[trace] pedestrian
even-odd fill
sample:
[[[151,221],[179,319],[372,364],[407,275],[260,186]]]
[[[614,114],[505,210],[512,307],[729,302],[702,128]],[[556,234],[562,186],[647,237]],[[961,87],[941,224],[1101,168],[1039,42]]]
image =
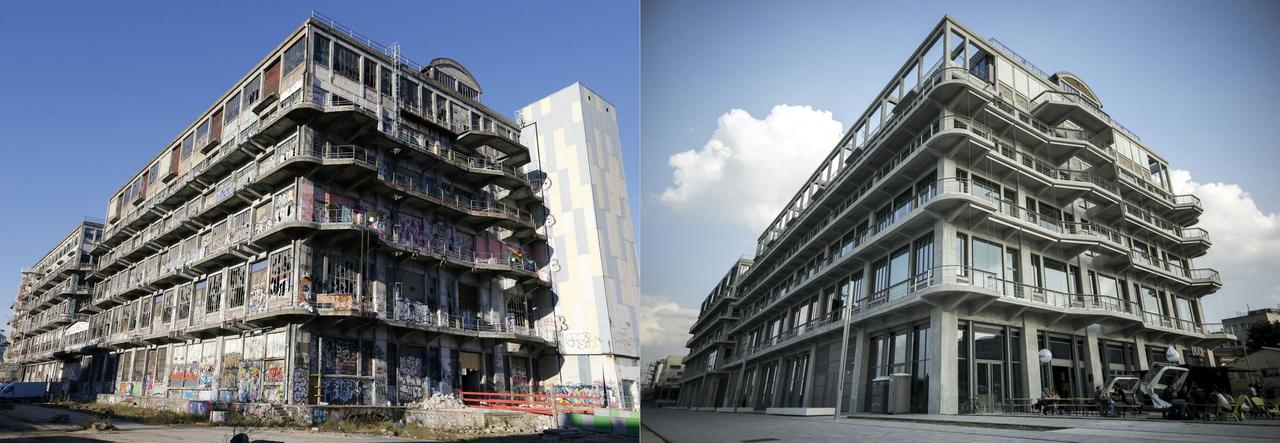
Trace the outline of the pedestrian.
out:
[[[1115,416],[1115,404],[1111,399],[1109,394],[1103,390],[1101,386],[1096,386],[1093,398],[1094,403],[1097,408],[1101,416]]]

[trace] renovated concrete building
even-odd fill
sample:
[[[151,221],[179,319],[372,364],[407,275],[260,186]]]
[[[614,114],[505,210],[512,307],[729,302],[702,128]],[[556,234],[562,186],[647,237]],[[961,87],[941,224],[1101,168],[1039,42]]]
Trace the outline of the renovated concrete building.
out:
[[[741,317],[735,304],[737,294],[736,290],[740,277],[750,269],[752,261],[743,257],[735,262],[701,304],[698,318],[690,328],[691,335],[686,344],[690,351],[683,359],[684,368],[680,383],[680,397],[677,405],[690,407],[711,408],[724,402],[729,390],[729,375],[718,362],[732,357],[735,351],[734,342],[730,338],[729,331]]]
[[[45,300],[65,264],[34,270],[15,310],[24,332],[18,351],[32,365],[53,359],[81,368],[77,380],[100,399],[182,410],[192,400],[262,411],[279,406],[302,415],[315,405],[409,406],[434,394],[461,391],[532,391],[551,387],[559,366],[548,265],[540,179],[528,169],[532,152],[518,141],[520,127],[483,104],[481,83],[458,62],[443,57],[421,65],[318,14],[309,18],[158,152],[107,203],[105,225],[86,224],[75,233],[93,250],[71,257],[73,265],[92,272],[73,282],[93,288],[66,299],[79,322],[58,333],[64,317],[46,318],[29,306],[63,306]],[[52,378],[55,372],[36,368],[27,378]]]
[[[1209,233],[1193,226],[1203,212],[1197,197],[1172,193],[1167,161],[1104,111],[1100,92],[1070,72],[1046,73],[994,39],[984,38],[948,16],[942,19],[904,63],[760,238],[752,265],[737,280],[733,309],[741,316],[727,330],[736,350],[711,364],[712,372],[728,375],[728,395],[692,396],[686,406],[808,415],[858,411],[956,413],[988,411],[1039,397],[1043,389],[1057,391],[1064,397],[1084,397],[1116,375],[1144,370],[1163,362],[1170,347],[1188,364],[1213,364],[1211,346],[1233,337],[1206,325],[1200,300],[1222,286],[1217,272],[1195,264],[1210,246]],[[704,310],[696,326],[721,312]]]
[[[606,395],[611,407],[638,409],[640,392],[639,331],[637,308],[640,302],[638,269],[628,194],[625,184],[615,106],[579,82],[523,107],[517,115],[522,122],[524,144],[537,149],[531,168],[545,174],[548,238],[554,254],[551,271],[557,322],[560,332],[559,350],[564,359],[558,383]]]

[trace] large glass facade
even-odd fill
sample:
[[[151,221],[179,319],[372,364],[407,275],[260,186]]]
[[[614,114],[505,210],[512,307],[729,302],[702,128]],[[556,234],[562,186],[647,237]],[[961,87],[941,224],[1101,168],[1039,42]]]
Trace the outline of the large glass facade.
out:
[[[1022,344],[1021,330],[1015,327],[981,324],[964,321],[958,327],[957,353],[958,357],[958,375],[959,413],[977,413],[1003,411],[1010,399],[1027,397],[1021,348]]]

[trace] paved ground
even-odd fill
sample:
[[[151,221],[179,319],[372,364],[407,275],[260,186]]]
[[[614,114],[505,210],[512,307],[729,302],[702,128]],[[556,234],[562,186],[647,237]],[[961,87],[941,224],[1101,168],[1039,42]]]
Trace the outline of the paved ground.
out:
[[[112,421],[120,430],[102,432],[81,430],[80,424],[89,419],[87,415],[65,410],[32,405],[21,404],[12,409],[0,410],[0,441],[7,443],[46,442],[69,443],[96,442],[148,442],[181,443],[228,442],[234,431],[232,427],[210,426],[189,426],[175,427],[139,424],[120,420]],[[249,435],[252,441],[323,443],[371,442],[401,442],[422,441],[388,437],[327,432],[311,432],[299,430],[259,430],[250,430]],[[497,437],[474,440],[480,442],[503,443],[525,441],[555,441],[539,436],[523,437]],[[621,440],[600,435],[600,438],[573,439],[574,442],[625,441],[636,442],[635,438]],[[55,416],[67,414],[70,423],[52,423]]]
[[[796,441],[829,442],[868,441],[891,442],[927,441],[931,443],[958,442],[1052,441],[1097,443],[1101,441],[1162,442],[1280,442],[1280,420],[1257,420],[1242,424],[1227,423],[1173,422],[1158,420],[1127,420],[1045,417],[942,416],[932,415],[870,415],[836,420],[829,417],[790,417],[745,413],[721,413],[705,411],[659,410],[645,409],[643,425],[654,436],[643,441],[665,441],[671,443],[702,442],[747,442]]]

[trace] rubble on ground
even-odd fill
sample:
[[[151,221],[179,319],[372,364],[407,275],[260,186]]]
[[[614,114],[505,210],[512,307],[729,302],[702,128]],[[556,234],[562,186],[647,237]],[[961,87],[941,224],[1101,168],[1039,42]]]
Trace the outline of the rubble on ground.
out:
[[[419,402],[418,407],[424,410],[441,410],[464,409],[466,405],[455,395],[442,393],[433,395],[423,401]]]

